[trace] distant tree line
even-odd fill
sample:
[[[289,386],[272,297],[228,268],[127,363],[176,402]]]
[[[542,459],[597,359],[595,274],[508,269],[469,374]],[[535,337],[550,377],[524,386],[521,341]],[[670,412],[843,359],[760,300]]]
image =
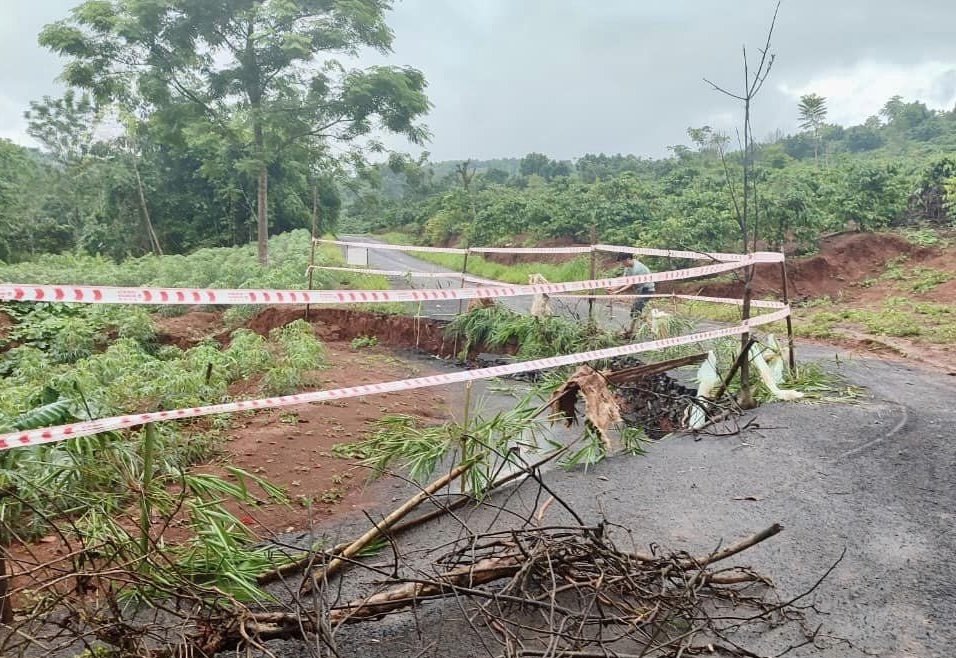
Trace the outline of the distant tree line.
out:
[[[487,162],[475,162],[475,177],[466,190],[454,173],[453,162],[430,163],[427,159],[393,158],[389,164],[367,169],[346,196],[346,223],[356,230],[402,230],[430,243],[499,244],[519,238],[561,238],[587,242],[593,226],[602,240],[701,249],[733,248],[737,242],[732,201],[727,188],[727,172],[738,178],[742,159],[730,138],[707,126],[688,128],[689,145],[672,145],[670,158],[651,159],[619,154],[587,154],[574,161],[557,161],[537,152],[509,162],[509,168]],[[757,195],[763,240],[770,246],[792,245],[809,250],[821,234],[848,229],[871,230],[920,221],[951,223],[956,216],[956,111],[932,111],[922,102],[890,98],[880,113],[860,125],[845,127],[827,122],[826,98],[813,94],[802,97],[795,113],[802,131],[755,145]]]

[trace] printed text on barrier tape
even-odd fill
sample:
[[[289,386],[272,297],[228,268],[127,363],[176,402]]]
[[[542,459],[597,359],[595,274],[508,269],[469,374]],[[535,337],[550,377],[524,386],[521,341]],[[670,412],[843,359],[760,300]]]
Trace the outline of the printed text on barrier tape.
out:
[[[745,333],[754,327],[778,321],[788,316],[791,309],[784,308],[775,312],[750,319],[738,326],[628,345],[486,368],[388,382],[247,401],[241,401],[194,408],[119,416],[47,428],[0,435],[0,450],[60,441],[157,422],[176,420],[259,409],[270,409],[296,405],[436,386],[497,377],[662,349]]]
[[[462,254],[469,253],[511,253],[520,254],[589,253],[593,251],[634,254],[698,260],[713,260],[723,262],[732,262],[745,260],[752,255],[754,263],[767,263],[782,262],[785,256],[779,252],[756,252],[752,254],[743,254],[712,252],[698,252],[686,250],[676,250],[599,244],[591,246],[567,247],[512,248],[508,247],[474,247],[467,249],[455,248],[425,247],[376,243],[370,243],[317,239],[316,242],[368,249],[380,249],[400,251]]]
[[[492,286],[481,288],[399,290],[335,290],[329,291],[229,289],[187,289],[16,284],[0,284],[0,301],[58,302],[63,303],[175,305],[192,304],[226,305],[268,304],[275,305],[298,304],[346,304],[351,303],[423,301],[507,297],[581,291],[655,282],[688,279],[731,271],[752,264],[751,260],[722,263],[641,275],[562,283],[518,286]]]

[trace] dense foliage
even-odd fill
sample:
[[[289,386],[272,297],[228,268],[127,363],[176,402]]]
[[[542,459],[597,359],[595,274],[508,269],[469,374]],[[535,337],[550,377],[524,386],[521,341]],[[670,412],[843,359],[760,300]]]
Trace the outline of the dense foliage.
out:
[[[386,22],[390,0],[339,2],[303,0],[210,3],[206,0],[83,0],[62,20],[44,27],[38,41],[64,59],[65,96],[34,101],[27,112],[28,132],[42,148],[42,157],[6,142],[0,144],[0,259],[21,260],[35,253],[77,249],[118,257],[241,243],[257,239],[260,263],[267,262],[267,235],[316,222],[327,228],[333,225],[340,205],[334,180],[369,152],[381,150],[374,136],[395,132],[418,144],[428,135],[419,120],[429,109],[423,74],[413,68],[378,65],[358,70],[337,60],[370,49],[386,55],[394,37]]]
[[[432,244],[461,243],[475,245],[505,244],[517,240],[557,238],[588,242],[593,225],[600,241],[705,249],[740,248],[733,197],[740,198],[740,153],[727,150],[727,139],[706,126],[687,130],[692,146],[672,146],[672,157],[656,160],[617,155],[587,154],[571,165],[534,152],[517,161],[467,162],[452,169],[448,164],[395,158],[363,178],[364,188],[348,199],[348,226],[353,229],[400,231]],[[879,115],[858,126],[846,127],[825,123],[825,99],[810,94],[795,111],[802,117],[806,131],[756,145],[756,177],[760,236],[772,246],[792,242],[809,249],[822,233],[854,228],[869,230],[922,220],[940,223],[952,221],[956,206],[956,112],[931,111],[922,103],[891,99]]]

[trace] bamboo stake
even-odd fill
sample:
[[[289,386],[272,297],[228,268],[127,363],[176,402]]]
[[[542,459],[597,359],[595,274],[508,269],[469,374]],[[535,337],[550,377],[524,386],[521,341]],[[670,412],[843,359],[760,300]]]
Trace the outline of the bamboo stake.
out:
[[[735,375],[749,355],[750,348],[757,340],[750,336],[740,354],[734,363],[726,378],[722,382],[713,399],[717,400],[721,398]]]
[[[590,253],[589,276],[589,280],[594,280],[596,272],[596,253],[594,248],[597,238],[596,225],[592,223],[590,235],[591,248]],[[592,291],[588,298],[588,318],[589,324],[593,324],[594,320],[593,316],[594,298],[593,293],[596,291]]]
[[[791,373],[796,373],[796,368],[795,357],[794,338],[792,322],[792,318],[789,314],[786,318],[786,323],[788,339],[789,359],[790,369]],[[780,263],[782,282],[783,302],[789,306],[789,287],[788,276],[785,257]]]
[[[461,274],[461,288],[465,288],[465,277],[467,273],[467,268],[469,252],[470,251],[466,250],[463,259],[463,264]],[[458,337],[456,333],[453,345],[453,356],[457,358],[458,350],[457,351],[458,343]],[[463,299],[458,299],[458,306],[457,315],[461,316],[463,308]]]
[[[315,258],[319,208],[318,203],[318,195],[317,186],[313,186],[313,206],[311,232],[312,237],[308,271],[308,288],[311,292],[313,288],[313,280],[315,264]],[[308,322],[310,318],[310,305],[306,303],[305,314],[305,318]]]
[[[310,578],[303,583],[302,592],[308,593],[314,590],[320,582],[334,575],[346,564],[346,560],[352,558],[408,514],[424,501],[441,489],[457,479],[472,467],[472,463],[466,463],[458,466],[448,473],[432,483],[392,512],[379,524],[362,535],[341,552],[340,556],[330,561],[326,567],[317,569],[312,573]]]
[[[9,594],[12,578],[11,571],[9,565],[8,548],[11,542],[5,529],[0,529],[0,623],[5,624],[11,624],[14,620],[14,614],[13,601]],[[0,491],[0,497],[6,496],[6,492]]]

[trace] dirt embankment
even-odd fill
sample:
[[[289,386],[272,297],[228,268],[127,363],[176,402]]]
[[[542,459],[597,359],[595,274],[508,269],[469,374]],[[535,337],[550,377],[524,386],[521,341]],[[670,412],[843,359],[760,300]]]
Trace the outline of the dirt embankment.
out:
[[[310,319],[321,339],[328,341],[349,341],[356,337],[368,336],[377,338],[378,344],[398,348],[416,348],[440,356],[451,356],[454,344],[445,337],[445,323],[430,319],[368,312],[349,309],[324,308],[311,310]],[[257,333],[266,334],[272,329],[304,317],[304,309],[299,307],[270,307],[263,311],[249,322],[246,326]]]
[[[439,356],[452,356],[455,344],[445,336],[445,323],[431,319],[336,308],[312,308],[309,319],[320,339],[330,342],[348,342],[355,338],[366,336],[376,338],[379,345],[395,348],[418,349]],[[199,311],[192,311],[184,315],[171,318],[154,318],[160,343],[187,349],[205,338],[213,338],[223,344],[228,343],[231,330],[222,329],[222,314]],[[301,306],[267,307],[243,326],[264,336],[274,329],[305,317],[305,308]]]
[[[0,342],[6,339],[11,328],[15,325],[15,321],[7,314],[1,311],[0,312]]]
[[[485,260],[506,265],[514,265],[523,263],[534,262],[552,264],[560,264],[580,258],[582,254],[534,254],[488,253],[481,255]],[[569,238],[550,238],[532,241],[533,247],[586,247],[590,245],[577,243]],[[518,235],[510,242],[500,246],[511,247],[524,246],[530,238],[526,235]]]
[[[917,247],[896,234],[845,233],[826,238],[821,242],[818,254],[804,258],[787,259],[790,298],[796,301],[829,296],[835,298],[851,293],[852,289],[868,279],[876,279],[886,272],[887,263],[906,256],[908,266],[924,265],[933,266],[941,255],[939,250]],[[706,295],[742,297],[743,279],[738,275],[734,281],[709,282],[699,281],[676,285],[671,289],[681,292],[701,292]],[[762,265],[757,267],[752,291],[756,297],[782,297],[781,269],[776,265]],[[668,287],[661,285],[662,290],[669,291]],[[950,269],[956,265],[951,262]]]

